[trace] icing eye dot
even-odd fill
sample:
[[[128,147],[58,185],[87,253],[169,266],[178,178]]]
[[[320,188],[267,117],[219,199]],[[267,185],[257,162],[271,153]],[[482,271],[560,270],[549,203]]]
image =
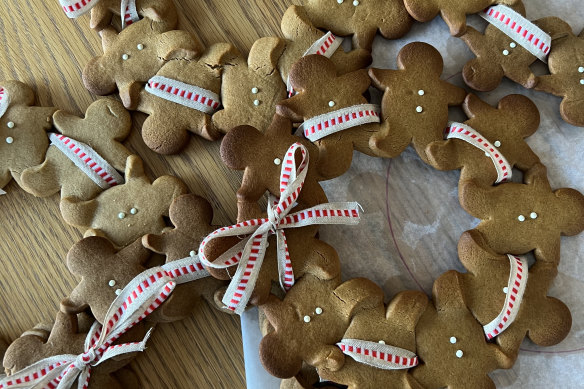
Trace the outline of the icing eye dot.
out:
[[[309,323],[311,320],[310,316],[307,315],[306,317],[305,315],[303,319],[305,323]]]
[[[276,165],[280,165],[281,163],[281,159],[279,158],[275,158],[274,160],[274,164]]]
[[[578,69],[579,74],[580,73],[584,73],[584,66],[580,66]]]
[[[517,46],[517,44],[515,42],[511,42],[510,45],[511,48],[516,48]]]
[[[123,60],[127,60],[129,59],[129,55],[127,54],[123,54],[122,57]]]
[[[12,144],[14,141],[15,140],[11,137],[7,137],[6,139],[6,143],[8,144]]]
[[[519,221],[522,222],[526,220],[525,216],[523,215],[519,215],[518,218]]]
[[[503,293],[508,294],[508,287],[504,287],[503,289]]]
[[[343,0],[337,0],[338,5],[339,4],[341,4],[345,1]]]
[[[111,288],[112,287],[116,285],[116,281],[114,280],[110,280],[108,284]]]
[[[496,147],[500,147],[501,146],[501,142],[497,140],[497,141],[494,142],[494,146]]]
[[[418,93],[419,96],[421,96],[425,95],[425,91],[423,90],[419,90]]]
[[[458,358],[462,358],[464,354],[462,350],[458,350],[456,351],[456,355]]]
[[[581,79],[580,82],[580,84],[584,85],[584,79]]]
[[[144,45],[142,44],[138,44],[137,47],[138,50],[140,51],[144,49]]]
[[[455,337],[451,337],[450,339],[450,343],[452,344],[456,344],[457,342],[457,338]]]
[[[253,87],[251,91],[253,94],[257,94],[259,91],[260,90],[256,87]]]
[[[253,101],[253,103],[255,106],[259,106],[260,104],[260,100],[257,100],[257,99]]]
[[[353,4],[355,7],[359,5],[361,3],[357,0],[354,0],[353,3]]]
[[[315,309],[315,313],[318,315],[322,314],[323,312],[322,308],[318,307]]]
[[[385,345],[387,343],[385,341],[381,340],[377,343]]]
[[[136,208],[132,208],[130,211],[131,214],[134,215],[138,213],[138,210]]]
[[[12,129],[13,128],[15,127],[15,123],[11,121],[7,123],[7,127]]]
[[[530,215],[531,220],[532,219],[536,219],[538,216],[536,212],[532,212]]]
[[[115,291],[116,295],[120,295],[122,291],[122,289],[118,289]]]
[[[487,157],[491,157],[490,156],[488,152],[485,152],[485,156]]]
[[[423,107],[421,106],[417,106],[416,108],[416,112],[420,113],[423,112]]]
[[[509,55],[509,51],[507,50],[505,50],[502,52],[504,56],[508,56]]]
[[[193,250],[189,252],[190,257],[194,257],[196,256],[196,252]]]
[[[333,101],[329,101],[328,103],[329,107],[334,107],[335,106],[335,102]]]
[[[118,214],[118,218],[120,219],[124,219],[126,216],[127,215],[123,212],[121,212]]]

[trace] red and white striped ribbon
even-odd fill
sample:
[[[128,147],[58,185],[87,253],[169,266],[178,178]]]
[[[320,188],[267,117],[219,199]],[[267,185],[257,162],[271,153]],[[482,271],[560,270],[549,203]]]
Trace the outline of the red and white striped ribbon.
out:
[[[55,146],[62,152],[82,171],[94,182],[102,189],[108,189],[114,186],[119,185],[124,183],[124,178],[118,173],[116,169],[112,166],[94,150],[88,145],[63,135],[54,133],[49,133],[49,137],[51,144]]]
[[[210,276],[209,272],[204,267],[200,261],[197,255],[187,257],[179,260],[170,262],[161,267],[172,277],[176,284],[182,284]]]
[[[342,43],[343,38],[338,37],[331,33],[332,32],[327,32],[325,35],[313,43],[305,52],[302,57],[315,54],[322,55],[329,58],[333,55]],[[291,85],[289,77],[287,79],[287,84],[288,98],[296,94],[296,92]]]
[[[211,91],[195,86],[161,76],[155,76],[149,80],[145,88],[146,91],[161,98],[202,112],[211,116],[217,110],[221,104],[219,95]]]
[[[372,104],[362,104],[344,108],[317,116],[306,121],[300,125],[298,130],[303,132],[305,137],[314,142],[334,133],[338,132],[361,125],[371,123],[380,123],[380,106]]]
[[[280,284],[285,291],[289,290],[294,285],[294,276],[285,235],[284,228],[296,228],[318,224],[357,224],[360,220],[358,203],[329,203],[320,205],[291,214],[289,214],[301,192],[308,169],[309,155],[305,147],[299,143],[294,143],[288,150],[283,160],[280,179],[281,196],[278,200],[271,194],[268,199],[268,218],[249,220],[216,230],[203,240],[199,249],[199,258],[204,265],[215,268],[224,269],[237,264],[238,268],[223,298],[223,303],[230,309],[240,314],[244,311],[254,289],[266,251],[269,235],[277,235],[277,255]],[[214,239],[232,236],[248,236],[212,262],[205,257],[204,250],[206,245]],[[296,151],[301,151],[302,160],[297,170],[295,156]]]
[[[525,258],[507,254],[510,264],[510,273],[505,303],[501,312],[493,321],[484,326],[484,331],[488,339],[495,337],[501,333],[511,325],[515,319],[519,310],[528,279],[528,264]]]
[[[512,167],[499,150],[478,132],[466,124],[455,122],[451,122],[446,129],[446,139],[460,139],[476,147],[484,152],[492,160],[497,171],[498,177],[496,183],[500,183],[511,179],[512,175]]]
[[[382,343],[353,339],[344,339],[337,344],[343,353],[353,358],[355,361],[385,370],[410,369],[418,365],[418,358],[414,352]]]
[[[552,41],[551,36],[520,14],[509,7],[502,5],[495,5],[484,10],[480,15],[515,41],[542,61],[547,63],[547,59],[551,46]]]
[[[7,91],[4,88],[0,87],[0,118],[4,115],[9,105],[10,101],[9,95]]]
[[[132,280],[123,290],[110,306],[103,325],[96,322],[90,329],[85,342],[85,352],[79,355],[62,355],[46,358],[12,375],[0,380],[0,389],[13,388],[49,388],[64,389],[72,387],[74,381],[78,378],[78,389],[87,388],[89,383],[91,368],[118,355],[143,351],[150,334],[150,330],[141,342],[112,345],[121,336],[155,310],[169,297],[176,285],[170,276],[163,270],[159,268],[153,268],[145,271]]]
[[[122,29],[131,24],[140,20],[140,17],[137,11],[136,6],[135,0],[121,0],[121,11]]]
[[[84,14],[92,9],[100,0],[59,0],[60,3],[66,15],[70,18],[76,18]]]

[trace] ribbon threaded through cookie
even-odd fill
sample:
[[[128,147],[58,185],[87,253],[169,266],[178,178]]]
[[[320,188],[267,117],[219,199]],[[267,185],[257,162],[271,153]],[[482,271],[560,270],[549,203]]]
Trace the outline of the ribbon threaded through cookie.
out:
[[[49,133],[49,137],[51,144],[55,146],[97,185],[104,190],[124,183],[124,178],[110,164],[88,145],[63,135],[54,133]]]
[[[211,91],[192,85],[162,76],[155,76],[148,81],[145,89],[147,92],[166,100],[200,111],[211,116],[218,109],[221,103],[219,95]]]
[[[468,125],[456,122],[451,122],[446,129],[446,139],[460,139],[476,147],[486,153],[492,160],[496,169],[498,177],[496,182],[497,184],[511,179],[512,175],[512,167],[499,150],[479,133]]]
[[[0,118],[3,116],[8,108],[10,101],[10,97],[8,93],[4,88],[0,87]]]
[[[207,266],[219,269],[224,269],[237,264],[238,268],[223,298],[223,303],[231,310],[239,314],[243,312],[253,292],[265,254],[269,235],[276,235],[277,243],[277,258],[280,283],[285,292],[294,285],[294,276],[284,229],[301,227],[318,224],[343,224],[354,225],[360,221],[358,203],[326,203],[288,215],[300,194],[308,171],[309,155],[305,147],[299,143],[294,143],[287,151],[282,164],[280,183],[281,196],[279,200],[270,194],[268,198],[268,217],[246,221],[214,231],[203,240],[199,249],[199,256],[202,263]],[[248,236],[228,250],[211,263],[204,254],[205,245],[216,238],[244,235]],[[296,168],[295,151],[301,151],[302,160],[298,169]]]
[[[486,9],[479,15],[496,27],[515,41],[543,62],[547,64],[547,58],[551,47],[552,37],[546,33],[533,23],[511,8],[503,5],[496,5]]]
[[[508,254],[510,265],[510,272],[505,303],[501,312],[495,319],[488,324],[484,326],[484,331],[486,336],[489,340],[497,336],[510,326],[515,319],[518,313],[527,283],[528,275],[528,271],[523,271],[528,269],[527,262],[525,258],[515,256]]]
[[[84,14],[92,9],[100,0],[59,0],[60,3],[66,15],[70,18],[76,18]]]
[[[353,358],[355,361],[375,367],[386,370],[409,369],[418,365],[418,358],[415,353],[408,350],[385,344],[355,339],[344,339],[337,344],[343,353]]]
[[[300,125],[298,131],[302,131],[305,137],[314,142],[334,133],[355,127],[361,125],[371,123],[380,123],[380,106],[372,104],[361,104],[326,113],[307,120]]]
[[[140,322],[157,308],[167,299],[174,289],[176,284],[166,272],[159,268],[153,268],[145,271],[132,280],[122,291],[111,305],[105,317],[103,326],[97,322],[93,324],[85,340],[85,352],[79,355],[62,355],[46,358],[12,375],[0,380],[0,389],[15,388],[28,388],[35,387],[65,389],[73,386],[74,381],[78,378],[78,389],[86,389],[89,384],[91,368],[107,360],[123,354],[143,351],[151,332],[150,330],[141,342],[112,345],[116,340],[134,326]]]
[[[136,7],[135,0],[121,0],[121,10],[122,30],[127,26],[132,24],[140,20],[140,17],[137,11]]]

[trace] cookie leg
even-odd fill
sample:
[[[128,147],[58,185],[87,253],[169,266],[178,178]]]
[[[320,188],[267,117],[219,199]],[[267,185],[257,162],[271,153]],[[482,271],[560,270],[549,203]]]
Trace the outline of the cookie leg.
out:
[[[319,149],[318,171],[321,176],[326,179],[330,179],[338,177],[346,172],[350,167],[352,161],[353,147],[352,142],[339,139],[333,135],[316,142]]]
[[[449,27],[452,36],[459,37],[466,32],[466,15],[462,12],[455,10],[444,9],[440,12],[443,19]],[[459,7],[459,5],[457,4],[452,7]]]
[[[575,126],[584,127],[584,100],[578,100],[564,99],[560,106],[560,111],[563,119],[567,122]]]
[[[484,59],[474,58],[476,59],[471,60],[464,66],[462,74],[466,84],[472,88],[479,91],[491,91],[497,88],[501,82],[505,74],[500,64],[488,58]]]
[[[51,160],[47,159],[43,164],[38,166],[27,169],[21,174],[21,184],[26,191],[38,197],[47,197],[59,192],[62,189],[58,178],[59,174],[58,170]]]
[[[400,155],[408,146],[411,140],[411,136],[405,132],[396,130],[391,128],[389,122],[386,121],[381,124],[381,128],[379,132],[370,137],[369,146],[376,156],[384,158],[394,158]]]
[[[163,113],[157,112],[147,118],[143,125],[142,132],[142,137],[146,145],[152,150],[158,153],[167,155],[179,153],[189,140],[189,136],[186,130],[176,123],[175,119]]]
[[[371,52],[373,41],[375,37],[377,30],[376,26],[373,28],[364,28],[363,30],[355,32],[352,39],[353,43],[353,47],[366,50]]]

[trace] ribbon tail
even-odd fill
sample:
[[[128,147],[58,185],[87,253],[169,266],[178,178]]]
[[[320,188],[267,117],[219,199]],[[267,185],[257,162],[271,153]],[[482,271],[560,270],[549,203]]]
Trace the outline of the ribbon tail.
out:
[[[93,364],[94,367],[108,360],[120,355],[124,354],[128,354],[138,352],[143,352],[146,348],[146,344],[151,336],[154,328],[151,328],[146,334],[141,342],[133,343],[129,343],[111,346],[104,352],[97,363]]]
[[[0,388],[6,389],[19,388],[44,388],[50,386],[54,388],[59,384],[61,374],[64,374],[66,369],[75,361],[76,355],[59,355],[44,359],[11,375],[0,378]]]
[[[3,191],[5,190],[0,189],[0,196],[3,195],[4,195],[8,192]]]
[[[68,389],[72,387],[75,380],[79,377],[82,372],[82,370],[78,368],[73,365],[69,365],[65,370],[61,376],[56,379],[59,381],[55,389]],[[82,369],[85,370],[86,368]]]
[[[287,292],[291,289],[294,284],[295,280],[288,247],[284,230],[277,230],[277,251],[278,269],[280,285],[283,290]]]
[[[77,384],[78,389],[86,389],[89,387],[89,383],[91,376],[91,368],[90,366],[86,366],[81,372],[79,376],[78,382],[78,386]]]

